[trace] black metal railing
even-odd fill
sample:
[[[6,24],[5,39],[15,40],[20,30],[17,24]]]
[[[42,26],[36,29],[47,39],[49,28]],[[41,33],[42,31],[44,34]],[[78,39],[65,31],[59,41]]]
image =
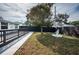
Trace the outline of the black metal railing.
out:
[[[30,31],[30,32],[41,32],[41,27],[29,27],[29,26],[21,26],[20,29],[12,29],[12,30],[0,30],[0,47],[7,45],[9,43],[24,35]],[[77,29],[75,29],[75,27],[72,27],[72,28],[71,27],[66,27],[67,28],[63,27],[64,30],[62,30],[62,28],[58,28],[58,29],[60,29],[60,33],[67,33],[68,31],[69,35],[73,33],[75,35],[79,37],[79,27],[77,27]],[[42,30],[43,32],[56,32],[57,28],[54,27],[42,27]],[[73,28],[73,30],[72,29]],[[72,31],[71,31],[72,30]]]
[[[27,33],[29,33],[25,30],[19,29],[12,29],[10,30],[0,30],[0,47],[2,47],[6,45],[20,37],[26,34]]]

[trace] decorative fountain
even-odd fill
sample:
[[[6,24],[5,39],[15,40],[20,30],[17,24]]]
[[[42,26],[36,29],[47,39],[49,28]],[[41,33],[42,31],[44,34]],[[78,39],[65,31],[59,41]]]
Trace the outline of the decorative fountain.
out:
[[[56,22],[53,23],[55,24],[51,27],[55,27],[57,29],[54,35],[53,33],[52,36],[57,37],[63,37],[61,36],[63,35],[59,34],[60,30],[59,28],[62,28],[62,25],[61,27],[62,23]],[[60,23],[61,25],[59,25]]]

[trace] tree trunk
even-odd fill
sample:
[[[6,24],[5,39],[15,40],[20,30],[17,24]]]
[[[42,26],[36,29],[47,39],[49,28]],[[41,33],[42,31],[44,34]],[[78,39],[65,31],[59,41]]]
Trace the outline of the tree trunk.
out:
[[[43,35],[43,28],[41,26],[41,35]]]

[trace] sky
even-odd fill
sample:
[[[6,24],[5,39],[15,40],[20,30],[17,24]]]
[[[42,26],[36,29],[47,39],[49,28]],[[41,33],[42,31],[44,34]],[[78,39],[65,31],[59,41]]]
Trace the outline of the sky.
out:
[[[55,5],[56,7],[56,11],[57,15],[59,13],[67,13],[69,16],[68,21],[74,21],[79,20],[79,3],[58,3],[53,6],[53,9]]]
[[[26,14],[30,11],[26,11],[29,10],[33,7],[37,5],[37,3],[0,3],[0,16],[4,18],[6,20],[14,22],[18,21],[23,23],[24,22],[27,20],[26,18]],[[72,21],[79,20],[79,4],[77,3],[58,3],[53,5],[56,6],[57,15],[59,13],[66,13],[71,16],[69,17],[68,21]],[[55,7],[53,7],[52,10],[55,10],[53,8]]]
[[[26,20],[26,15],[29,11],[27,10],[29,10],[33,7],[37,5],[37,4],[30,3],[32,4],[26,3],[27,4],[23,3],[0,3],[0,16],[3,17],[4,20],[7,20],[13,22],[17,22],[15,21],[24,23]]]

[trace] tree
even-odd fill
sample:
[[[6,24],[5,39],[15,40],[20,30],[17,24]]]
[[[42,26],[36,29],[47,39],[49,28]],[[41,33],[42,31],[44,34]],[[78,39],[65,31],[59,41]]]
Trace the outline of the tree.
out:
[[[54,4],[50,3],[46,3],[44,4],[40,4],[36,6],[31,9],[29,14],[26,15],[28,16],[26,16],[29,21],[32,25],[33,26],[39,26],[39,27],[43,26],[47,26],[46,21],[49,21],[47,20],[51,21],[48,19],[48,20],[46,19],[50,17],[48,16],[51,16],[51,10],[50,12],[51,6]],[[50,22],[50,24],[51,24],[51,23]]]
[[[64,28],[63,27],[63,23],[67,24],[67,20],[69,17],[69,15],[65,13],[66,14],[58,14],[56,17],[56,21],[57,21],[59,26],[61,26],[62,32],[63,33]]]
[[[59,21],[66,23],[67,23],[67,19],[69,18],[69,15],[65,13],[66,14],[58,14],[58,18],[62,20]]]
[[[26,16],[30,24],[32,24],[32,26],[34,26],[41,27],[41,31],[42,31],[42,27],[45,26],[49,27],[52,26],[52,23],[50,19],[51,15],[51,8],[53,5],[53,3],[43,3],[41,4],[40,4],[32,8],[31,9],[29,14],[26,15],[28,16]]]

